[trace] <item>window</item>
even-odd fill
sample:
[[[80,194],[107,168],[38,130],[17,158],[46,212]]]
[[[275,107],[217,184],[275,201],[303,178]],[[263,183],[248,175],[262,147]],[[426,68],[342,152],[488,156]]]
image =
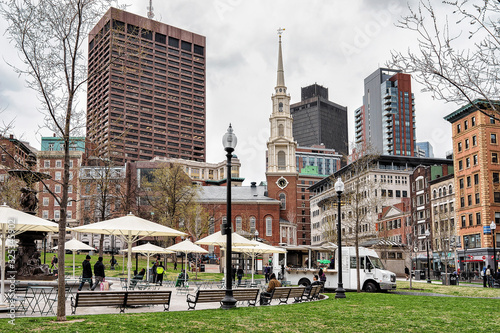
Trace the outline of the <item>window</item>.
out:
[[[496,144],[497,142],[497,135],[493,133],[490,135],[491,142],[492,144]]]
[[[466,219],[465,215],[462,215],[461,218],[461,227],[464,228],[466,227]]]
[[[61,193],[61,185],[55,185],[55,193]]]
[[[464,188],[464,179],[462,178],[460,179],[459,180],[459,188],[462,189]]]
[[[48,212],[49,214],[48,210],[43,210],[42,213],[42,217],[43,219],[47,219],[49,218],[48,216]]]
[[[60,160],[56,160],[56,166],[55,164],[56,168],[62,168],[62,161]]]
[[[467,198],[468,202],[468,206],[471,206],[472,204],[472,195],[468,195]]]
[[[457,133],[460,133],[461,131],[461,124],[457,124]]]
[[[459,153],[460,152],[462,151],[462,142],[458,142],[457,148]]]
[[[255,233],[256,227],[256,218],[253,216],[251,216],[250,219],[250,227],[251,233]]]
[[[477,145],[477,138],[478,137],[474,136],[472,138],[472,145],[475,146]]]
[[[474,165],[478,165],[478,156],[477,155],[473,155],[473,163]]]
[[[498,153],[492,153],[492,163],[498,163]]]
[[[495,124],[495,119],[492,117],[490,117],[490,124]]]
[[[465,206],[465,199],[466,198],[462,197],[460,199],[460,206],[463,207]]]
[[[44,160],[44,168],[50,168],[50,160]]]
[[[466,159],[466,168],[469,168],[470,166],[470,159],[468,156]]]
[[[500,203],[500,192],[494,192],[494,202],[496,203]]]
[[[241,231],[242,229],[242,218],[239,216],[237,216],[235,220],[236,220],[236,231]]]
[[[471,177],[469,176],[467,176],[466,180],[467,178],[467,187],[471,187]]]
[[[461,159],[459,162],[459,170],[463,170],[463,162]]]
[[[480,195],[481,194],[477,193],[475,195],[475,204],[480,204]]]
[[[61,180],[61,172],[55,172],[55,180]]]
[[[479,174],[475,174],[474,177],[474,185],[478,185],[479,183]]]
[[[43,200],[43,206],[48,206],[49,204],[49,199],[48,197],[44,197]]]
[[[54,218],[57,222],[60,218],[60,212],[59,210],[55,210],[54,213]]]
[[[272,218],[270,217],[266,217],[265,222],[266,220],[266,236],[272,236]]]
[[[493,183],[496,184],[500,183],[499,173],[497,172],[493,172]]]
[[[471,120],[471,126],[475,126],[476,124],[475,117],[472,117]]]
[[[72,211],[71,210],[67,210],[67,219],[72,219]]]
[[[466,119],[464,122],[464,130],[467,130],[468,128],[468,122]]]
[[[466,139],[465,142],[465,149],[469,149],[469,139]]]
[[[68,185],[68,193],[72,193],[73,191],[73,185]]]
[[[469,226],[473,226],[473,214],[468,214]]]

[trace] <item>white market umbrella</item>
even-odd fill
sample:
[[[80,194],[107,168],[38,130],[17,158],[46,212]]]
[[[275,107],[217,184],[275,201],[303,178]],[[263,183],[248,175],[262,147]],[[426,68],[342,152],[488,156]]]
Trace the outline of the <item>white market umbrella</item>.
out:
[[[73,255],[73,278],[75,278],[75,251],[86,250],[96,250],[95,248],[88,245],[76,239],[77,238],[73,238],[69,241],[65,242],[65,250],[71,250]],[[58,245],[52,248],[56,251],[58,249]]]
[[[169,247],[167,249],[172,251],[175,252],[180,252],[185,254],[186,258],[186,267],[187,265],[187,257],[188,253],[208,253],[208,251],[197,245],[193,243],[188,239],[185,240]]]
[[[252,283],[254,283],[254,260],[256,256],[268,253],[286,253],[286,249],[269,245],[253,240],[253,246],[248,246],[234,247],[233,250],[234,252],[243,253],[247,255],[252,257]]]
[[[0,261],[1,273],[1,281],[0,304],[4,304],[5,300],[4,295],[5,297],[5,248],[9,243],[7,240],[7,234],[14,236],[27,231],[35,231],[58,232],[58,224],[41,218],[9,207],[5,204],[0,206],[0,218],[1,240],[2,240],[1,247]]]
[[[225,248],[227,244],[227,235],[222,235],[221,231],[217,231],[219,232],[214,233],[195,242],[195,244],[202,245],[213,245],[218,246],[222,248]],[[232,242],[232,247],[241,246],[254,246],[251,241],[240,235],[235,232],[233,232],[231,236]],[[227,273],[230,267],[226,267]]]
[[[140,253],[146,256],[147,256],[147,274],[146,281],[149,281],[149,267],[150,257],[156,254],[165,253],[173,253],[173,251],[168,250],[159,246],[152,244],[148,242],[148,243],[142,245],[136,246],[131,248],[131,252],[134,253]],[[121,251],[125,251],[127,250],[123,250]]]
[[[120,236],[127,242],[128,248],[128,260],[127,264],[128,274],[128,282],[131,278],[132,258],[131,260],[132,248],[132,243],[136,242],[146,237],[163,236],[185,236],[186,234],[182,232],[136,216],[132,214],[129,214],[125,216],[73,228],[74,231],[98,234],[103,234]]]

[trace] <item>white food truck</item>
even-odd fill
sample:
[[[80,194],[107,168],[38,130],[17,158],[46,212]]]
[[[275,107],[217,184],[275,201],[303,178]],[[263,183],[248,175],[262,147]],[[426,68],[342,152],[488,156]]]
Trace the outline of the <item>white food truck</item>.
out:
[[[326,258],[335,258],[334,262],[322,267],[326,276],[325,289],[336,289],[338,286],[338,261],[337,254],[333,255],[325,247],[303,246],[284,246],[287,250],[287,254],[273,254],[273,272],[281,276],[284,281],[288,281],[293,285],[311,285],[314,275],[318,274],[319,268],[317,259],[319,253],[327,253]],[[374,250],[361,247],[359,247],[360,265],[360,280],[362,290],[371,292],[385,290],[391,290],[396,288],[396,274],[385,269],[382,262],[377,254]],[[342,277],[344,290],[357,290],[356,256],[355,247],[342,247]],[[331,251],[338,253],[337,249]],[[284,270],[285,275],[280,274]],[[313,258],[312,262],[309,258]]]

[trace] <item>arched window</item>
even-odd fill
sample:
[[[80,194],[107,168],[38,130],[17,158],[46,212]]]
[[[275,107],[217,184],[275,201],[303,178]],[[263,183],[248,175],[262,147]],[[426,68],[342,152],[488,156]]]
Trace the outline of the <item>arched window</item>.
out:
[[[280,170],[284,170],[286,167],[286,155],[284,151],[279,151],[277,155],[278,159],[278,169]]]
[[[442,190],[440,187],[439,192],[439,197],[443,196],[442,195]]]
[[[284,136],[284,126],[283,124],[279,124],[278,127],[278,136]]]
[[[447,193],[446,187],[443,187],[443,195],[445,196]]]
[[[453,189],[452,185],[449,185],[449,194],[452,194],[453,193]]]
[[[281,101],[279,104],[279,112],[282,112],[283,110],[283,104]]]
[[[237,216],[235,220],[236,222],[236,231],[241,231],[242,229],[242,218],[239,216]]]
[[[437,190],[434,190],[433,193],[433,197],[434,199],[437,198]]]
[[[272,236],[272,217],[268,216],[265,220],[266,224],[266,236]]]
[[[284,193],[280,193],[279,195],[279,199],[281,203],[280,208],[282,210],[286,210],[286,194]]]
[[[256,229],[256,218],[253,216],[251,216],[250,219],[250,227],[251,233],[254,233]]]

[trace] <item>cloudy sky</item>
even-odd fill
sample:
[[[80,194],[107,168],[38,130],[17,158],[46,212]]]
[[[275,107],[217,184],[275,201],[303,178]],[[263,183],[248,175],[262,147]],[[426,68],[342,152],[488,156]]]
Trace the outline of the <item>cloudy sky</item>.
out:
[[[331,101],[348,107],[350,142],[353,137],[353,111],[362,104],[363,80],[389,59],[391,50],[405,50],[416,45],[416,35],[393,26],[407,11],[406,1],[364,0],[339,1],[313,0],[246,0],[153,0],[155,20],[206,36],[207,40],[207,162],[216,162],[226,159],[221,140],[230,122],[239,140],[235,152],[242,162],[241,176],[248,182],[265,180],[265,153],[269,130],[269,116],[272,110],[271,97],[276,81],[278,44],[277,29],[281,27],[286,29],[282,37],[285,74],[285,81],[293,103],[300,101],[300,88],[315,83],[328,87]],[[38,129],[43,119],[37,109],[37,98],[25,86],[24,79],[16,75],[6,62],[16,62],[17,53],[4,34],[0,39],[2,57],[0,64],[0,122],[14,122],[16,137],[29,141],[34,148],[40,149],[40,137],[53,135],[48,129]],[[413,89],[416,99],[417,141],[431,141],[436,157],[444,157],[446,151],[451,150],[451,127],[442,117],[457,109],[456,105],[433,100],[429,94],[420,92],[420,87],[413,81]],[[120,1],[121,4],[129,3],[128,11],[146,17],[149,0]],[[5,32],[5,21],[0,19],[0,30]]]

